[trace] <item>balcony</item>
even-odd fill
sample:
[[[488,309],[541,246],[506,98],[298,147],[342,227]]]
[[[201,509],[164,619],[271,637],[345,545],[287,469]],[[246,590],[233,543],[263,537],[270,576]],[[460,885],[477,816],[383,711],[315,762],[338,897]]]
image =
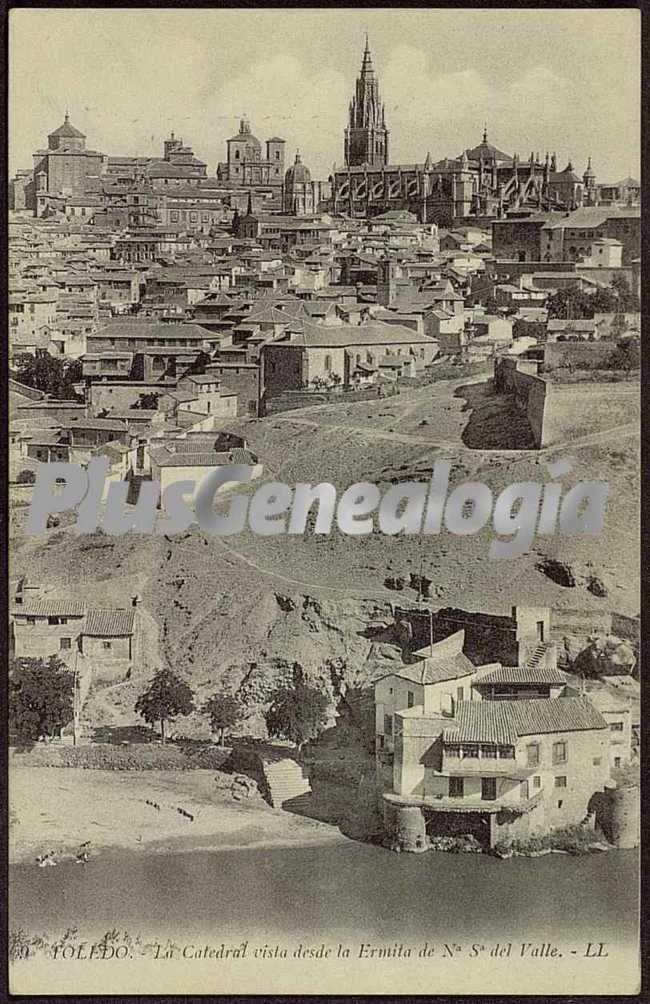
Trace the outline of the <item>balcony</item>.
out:
[[[418,807],[424,810],[433,811],[461,813],[487,813],[492,814],[505,811],[519,815],[530,812],[541,800],[543,795],[543,789],[539,789],[527,799],[513,799],[509,797],[493,799],[483,799],[479,796],[452,797],[448,796],[428,796],[412,795],[404,796],[391,793],[384,793],[383,797],[386,802],[393,805]]]

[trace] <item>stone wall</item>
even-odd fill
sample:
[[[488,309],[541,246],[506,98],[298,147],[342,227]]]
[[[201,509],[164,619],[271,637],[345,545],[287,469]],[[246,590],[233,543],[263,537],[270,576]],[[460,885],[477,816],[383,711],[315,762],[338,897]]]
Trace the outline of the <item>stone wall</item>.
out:
[[[512,617],[480,613],[453,608],[445,608],[433,613],[432,623],[434,643],[462,629],[465,633],[464,653],[477,665],[498,661],[505,665],[518,665],[517,623]],[[408,637],[404,639],[410,652],[423,648],[430,643],[430,626],[428,611],[402,609],[395,607],[395,623],[403,625],[402,630]]]
[[[373,400],[393,395],[399,392],[391,386],[381,385],[383,386],[371,386],[357,390],[345,391],[324,391],[320,392],[302,391],[287,391],[275,397],[265,399],[266,414],[270,415],[281,412],[319,405],[335,403],[349,403],[355,401]]]
[[[506,357],[497,357],[494,362],[494,388],[499,393],[508,393],[513,395],[517,404],[526,415],[537,449],[546,444],[544,425],[548,384],[543,378],[524,371],[527,365],[515,359]]]
[[[603,794],[598,796],[595,802],[596,823],[610,842],[618,848],[634,848],[638,846],[640,835],[640,788],[635,786],[616,788],[606,788]]]
[[[571,369],[594,369],[606,367],[607,360],[616,346],[616,342],[612,341],[598,340],[600,341],[561,341],[547,342],[544,351],[544,373],[550,373],[564,368]]]

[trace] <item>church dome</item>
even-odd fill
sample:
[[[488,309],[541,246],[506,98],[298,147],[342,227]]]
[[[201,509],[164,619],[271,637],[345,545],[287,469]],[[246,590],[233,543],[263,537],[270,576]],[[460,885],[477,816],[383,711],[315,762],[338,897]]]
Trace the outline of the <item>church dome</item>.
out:
[[[69,116],[66,112],[64,123],[51,133],[48,138],[52,137],[61,138],[65,138],[86,139],[85,135],[69,123]]]
[[[239,133],[231,138],[228,142],[245,141],[247,145],[252,146],[261,151],[261,143],[259,139],[251,133],[250,125],[246,119],[241,119]]]
[[[310,170],[302,163],[299,151],[296,151],[294,164],[288,169],[285,175],[285,184],[288,186],[299,184],[308,184],[311,180]]]

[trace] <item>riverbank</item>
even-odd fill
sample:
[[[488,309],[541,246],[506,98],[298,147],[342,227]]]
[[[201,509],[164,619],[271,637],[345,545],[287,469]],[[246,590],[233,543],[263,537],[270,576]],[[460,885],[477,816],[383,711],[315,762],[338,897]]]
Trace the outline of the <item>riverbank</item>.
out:
[[[278,846],[297,846],[346,841],[336,827],[285,811],[272,809],[256,794],[236,802],[231,793],[232,777],[210,770],[126,772],[69,768],[23,767],[11,770],[9,789],[9,863],[35,862],[36,856],[53,851],[56,860],[72,859],[86,842],[89,856],[112,849],[162,851],[205,848],[226,849]]]

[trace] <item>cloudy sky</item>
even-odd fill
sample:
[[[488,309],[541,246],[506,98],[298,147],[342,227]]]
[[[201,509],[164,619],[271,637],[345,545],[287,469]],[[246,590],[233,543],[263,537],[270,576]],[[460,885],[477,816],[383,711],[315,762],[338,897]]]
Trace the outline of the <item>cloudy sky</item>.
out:
[[[590,153],[598,181],[613,181],[640,170],[640,14],[631,10],[351,10],[233,11],[13,9],[10,30],[10,171],[31,166],[31,156],[70,109],[71,121],[87,135],[87,147],[115,155],[161,155],[163,138],[173,129],[207,163],[210,175],[225,156],[225,140],[236,132],[241,115],[246,114],[260,140],[277,134],[286,139],[288,161],[298,146],[314,177],[325,177],[343,157],[343,131],[363,49],[364,31],[368,31],[391,136],[391,161],[405,163],[455,155],[480,141],[484,120],[492,143],[509,153],[556,150],[562,168],[570,156],[580,174]]]

